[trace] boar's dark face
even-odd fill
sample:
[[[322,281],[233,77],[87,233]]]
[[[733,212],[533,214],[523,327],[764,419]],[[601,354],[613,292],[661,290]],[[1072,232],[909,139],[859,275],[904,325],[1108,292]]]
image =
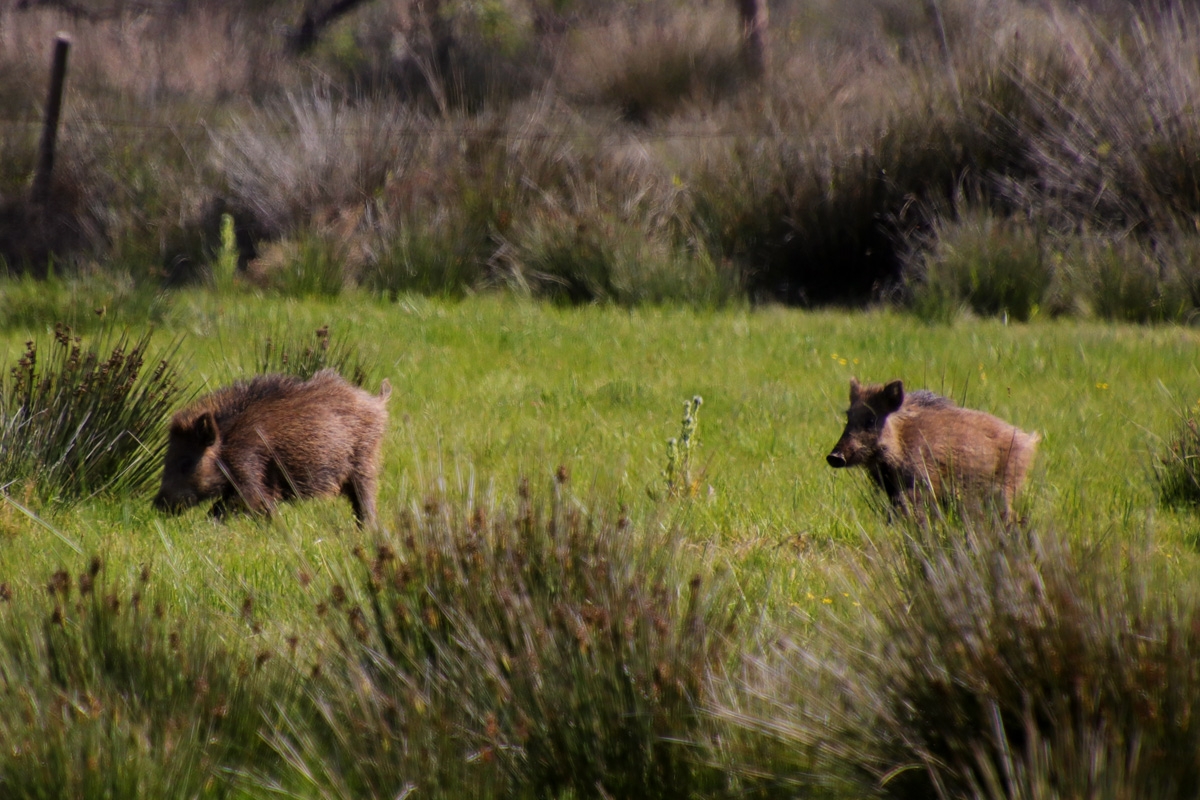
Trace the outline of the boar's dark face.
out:
[[[869,465],[879,462],[882,457],[880,438],[887,416],[900,408],[904,400],[903,384],[900,380],[892,381],[884,386],[874,385],[863,388],[853,377],[850,383],[850,406],[847,412],[847,423],[841,437],[826,459],[830,466],[836,468]]]
[[[170,429],[160,489],[153,501],[154,508],[169,513],[178,513],[202,501],[220,494],[227,481],[219,465],[220,435],[213,413],[206,413],[190,421],[173,422]]]

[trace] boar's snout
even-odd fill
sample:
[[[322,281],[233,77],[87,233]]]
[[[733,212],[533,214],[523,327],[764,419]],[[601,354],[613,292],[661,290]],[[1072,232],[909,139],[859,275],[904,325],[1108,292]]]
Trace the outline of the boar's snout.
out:
[[[843,468],[847,466],[847,460],[844,455],[836,451],[834,451],[826,456],[827,463],[834,468]]]

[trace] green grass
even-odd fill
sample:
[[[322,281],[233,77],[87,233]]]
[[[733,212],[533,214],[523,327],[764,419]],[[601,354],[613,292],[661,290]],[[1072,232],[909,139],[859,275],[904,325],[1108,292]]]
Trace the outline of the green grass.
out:
[[[774,560],[799,540],[819,546],[885,533],[863,475],[830,471],[822,459],[840,433],[849,377],[875,380],[902,377],[908,386],[932,388],[1044,436],[1022,507],[1031,519],[1085,535],[1109,530],[1136,536],[1148,529],[1170,544],[1183,543],[1191,519],[1156,510],[1151,472],[1157,441],[1174,428],[1176,401],[1191,403],[1200,393],[1193,353],[1200,335],[1188,329],[1110,326],[1078,321],[1047,321],[1025,326],[983,320],[933,327],[894,313],[800,313],[777,308],[700,311],[673,309],[558,308],[495,296],[454,303],[407,297],[393,304],[358,295],[343,303],[193,293],[176,295],[154,335],[164,343],[180,336],[181,378],[203,392],[226,383],[255,361],[265,336],[307,338],[326,324],[334,341],[353,345],[393,386],[381,494],[385,517],[418,500],[434,480],[510,496],[520,477],[543,480],[564,464],[587,493],[646,512],[663,493],[668,439],[679,434],[679,405],[698,394],[706,401],[699,436],[690,456],[697,497],[677,509],[698,542],[714,543],[731,554]],[[164,537],[208,540],[202,552],[224,571],[255,574],[261,545],[268,563],[289,536],[306,543],[330,523],[350,528],[347,510],[333,501],[287,506],[270,526],[243,521],[212,529],[200,510],[176,520],[154,516],[142,496],[58,512],[44,508],[45,521],[85,548],[161,553]],[[0,553],[0,570],[53,566],[58,554],[41,550],[42,529],[9,511],[12,545]],[[30,329],[3,334],[0,351],[14,362]],[[114,528],[130,529],[112,542]]]
[[[742,79],[732,3],[445,3],[360,5],[300,59],[281,51],[281,28],[301,15],[297,0],[192,3],[182,12],[68,20],[48,4],[0,12],[0,109],[27,120],[45,85],[43,43],[65,23],[76,41],[49,217],[28,203],[35,130],[0,132],[0,270],[46,277],[0,281],[0,384],[32,339],[48,341],[59,322],[91,341],[115,330],[176,356],[181,382],[205,392],[264,368],[304,373],[328,363],[371,390],[392,383],[378,530],[358,531],[343,499],[286,504],[273,520],[210,521],[203,508],[169,519],[150,509],[150,487],[119,486],[67,506],[61,478],[20,465],[0,505],[0,797],[15,797],[669,797],[1178,797],[1197,793],[1190,718],[1200,694],[1195,476],[1198,332],[1187,326],[1200,302],[1197,15],[1105,4],[997,2],[772,4],[770,69],[761,82]],[[841,431],[849,377],[938,390],[1043,435],[1015,533],[957,518],[922,529],[891,521],[862,471],[832,471],[823,459]],[[800,306],[888,304],[892,310],[803,312],[750,303],[773,299]],[[92,416],[66,433],[118,433]],[[0,439],[0,466],[29,454]]]
[[[386,377],[393,386],[380,494],[381,533],[358,531],[341,498],[284,505],[273,520],[212,522],[201,508],[175,518],[153,512],[149,493],[88,499],[70,508],[39,503],[36,491],[0,500],[0,598],[12,593],[14,619],[28,619],[32,638],[49,613],[45,579],[60,568],[79,576],[94,554],[104,558],[106,581],[129,587],[148,566],[157,598],[208,650],[196,657],[233,665],[237,653],[272,653],[262,680],[290,687],[278,700],[293,742],[318,749],[269,762],[286,778],[250,774],[251,796],[278,778],[303,797],[345,796],[333,787],[339,726],[372,719],[372,697],[341,695],[332,657],[355,629],[324,622],[319,602],[337,585],[366,588],[355,547],[373,554],[382,541],[402,550],[412,517],[445,503],[466,521],[476,508],[499,520],[519,509],[522,478],[542,492],[565,467],[572,506],[612,538],[605,521],[624,514],[640,537],[671,531],[683,562],[663,562],[664,587],[684,599],[688,590],[678,563],[731,576],[729,588],[743,606],[727,666],[773,638],[776,625],[801,644],[831,627],[852,643],[874,598],[867,543],[900,542],[906,528],[888,521],[864,473],[828,469],[823,458],[841,433],[849,379],[905,379],[906,386],[932,388],[1044,437],[1019,512],[1035,530],[1080,547],[1099,541],[1148,552],[1155,579],[1147,588],[1167,594],[1188,590],[1197,561],[1194,510],[1160,507],[1154,465],[1179,425],[1179,411],[1200,399],[1195,355],[1200,334],[1188,328],[1111,325],[1064,319],[1018,324],[963,318],[950,325],[927,325],[911,316],[888,312],[803,312],[777,307],[723,309],[563,307],[496,294],[455,301],[403,296],[393,302],[352,290],[337,300],[189,289],[156,301],[152,344],[179,342],[180,378],[202,392],[223,385],[261,362],[265,338],[310,345],[327,324],[331,341],[369,366],[368,389]],[[689,492],[670,492],[666,483],[669,439],[681,436],[681,405],[703,396],[688,452]],[[324,663],[334,705],[313,709],[288,681]],[[20,357],[26,339],[53,329],[47,320],[0,332],[4,368]],[[479,730],[434,732],[417,725],[431,759],[481,735]],[[119,757],[92,728],[60,740],[64,759],[85,745]],[[688,727],[695,751],[722,764],[745,761],[761,743],[719,757],[708,752],[701,725]],[[150,329],[144,305],[128,313],[110,306],[107,321],[137,332]],[[465,597],[466,630],[492,631],[487,603]],[[402,786],[423,762],[416,755],[382,772]],[[484,695],[487,672],[471,661],[488,649],[456,657]],[[495,796],[521,796],[496,788],[529,773],[519,760],[487,789]],[[173,762],[146,780],[173,787],[187,762]],[[184,701],[164,709],[149,700],[138,715],[189,715]],[[805,753],[767,750],[768,764],[803,763]],[[307,762],[324,770],[311,786],[291,772]],[[234,765],[246,757],[236,740],[218,757]],[[660,569],[642,556],[628,556],[627,569]],[[553,592],[541,614],[558,620]],[[460,536],[473,522],[455,522],[446,535]],[[145,748],[132,755],[148,765],[158,756]],[[310,722],[323,713],[329,741]],[[236,724],[254,725],[250,706]],[[235,789],[218,780],[214,796]],[[108,659],[97,649],[81,657]],[[560,746],[579,746],[568,733]]]

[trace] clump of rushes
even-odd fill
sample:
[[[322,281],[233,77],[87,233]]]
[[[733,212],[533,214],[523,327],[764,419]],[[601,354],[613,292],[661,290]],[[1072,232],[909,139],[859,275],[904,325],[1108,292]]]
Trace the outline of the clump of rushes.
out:
[[[166,443],[165,426],[167,416],[183,392],[173,364],[177,346],[171,346],[156,357],[151,353],[149,331],[131,343],[127,334],[101,336],[87,344],[67,326],[59,324],[48,347],[41,348],[34,339],[27,342],[25,352],[0,385],[0,490],[19,480],[28,480],[42,498],[69,501],[102,491],[137,493],[153,482]],[[149,361],[154,370],[143,369]]]
[[[698,412],[703,400],[701,396],[697,395],[684,403],[684,415],[681,425],[681,432],[678,438],[670,438],[667,442],[667,463],[663,472],[668,496],[695,495],[699,481],[693,482],[691,468],[691,456],[698,425]]]
[[[881,750],[894,769],[910,763],[919,767],[897,776],[888,793],[898,797],[930,797],[939,786],[944,795],[1034,797],[1046,794],[1157,797],[1188,796],[1200,791],[1200,731],[1188,722],[1200,711],[1200,631],[1194,623],[1200,612],[1195,602],[1164,595],[1143,556],[1098,548],[1076,555],[1057,536],[1013,535],[999,529],[984,529],[933,547],[922,545],[885,585],[879,619],[886,648],[877,652],[873,683],[880,703]]]
[[[345,379],[360,387],[366,383],[372,370],[371,366],[354,347],[343,342],[333,342],[328,325],[324,325],[312,333],[312,338],[295,337],[290,339],[283,339],[278,336],[268,336],[263,342],[252,365],[256,374],[269,373],[283,373],[306,379],[323,369],[334,369]]]
[[[350,567],[352,576],[319,599],[334,644],[311,689],[316,724],[292,727],[277,741],[281,751],[319,786],[340,787],[324,795],[392,797],[411,791],[430,797],[690,797],[725,780],[694,757],[709,720],[700,710],[712,671],[726,659],[735,628],[736,604],[730,583],[688,557],[679,536],[653,525],[641,530],[626,518],[587,513],[566,488],[569,475],[560,470],[551,500],[541,501],[522,483],[515,509],[475,508],[436,495],[398,520],[396,529]]]
[[[1197,418],[1200,407],[1200,401],[1197,406],[1180,412],[1174,431],[1166,443],[1166,449],[1156,457],[1154,465],[1154,476],[1160,502],[1167,507],[1200,507],[1200,423]]]
[[[0,690],[0,796],[14,800],[41,798],[182,797],[224,798],[245,796],[242,776],[253,770],[271,774],[279,764],[262,738],[263,711],[285,701],[291,686],[249,648],[235,646],[214,621],[178,613],[158,590],[148,566],[132,581],[112,580],[99,557],[83,568],[56,570],[40,589],[14,589],[0,584]]]
[[[793,760],[797,782],[815,774],[848,780],[847,795],[902,798],[1185,797],[1200,792],[1200,729],[1192,722],[1200,711],[1200,606],[1193,595],[1160,591],[1163,580],[1145,552],[1094,545],[1077,552],[1060,537],[1002,527],[912,526],[904,544],[881,543],[857,581],[861,608],[822,635],[794,640],[766,656],[739,703],[724,716],[747,728],[746,740],[765,752]],[[775,740],[774,750],[750,732]]]

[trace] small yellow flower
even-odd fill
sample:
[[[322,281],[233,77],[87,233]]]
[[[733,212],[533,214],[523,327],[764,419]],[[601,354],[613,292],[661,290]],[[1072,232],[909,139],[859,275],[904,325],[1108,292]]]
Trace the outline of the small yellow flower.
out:
[[[852,361],[853,364],[858,365],[860,362],[858,358],[854,358]]]
[[[845,366],[848,362],[846,358],[840,358],[839,360],[839,364]]]
[[[839,359],[839,355],[836,353],[832,353],[831,355],[831,359],[835,360],[835,361]]]
[[[1109,389],[1109,384],[1105,382],[1096,382],[1096,388],[1103,391]]]
[[[811,601],[816,599],[814,594],[811,592],[807,592],[806,594],[806,598]]]
[[[822,599],[823,604],[831,604],[834,602],[832,598],[828,597],[826,597]]]

